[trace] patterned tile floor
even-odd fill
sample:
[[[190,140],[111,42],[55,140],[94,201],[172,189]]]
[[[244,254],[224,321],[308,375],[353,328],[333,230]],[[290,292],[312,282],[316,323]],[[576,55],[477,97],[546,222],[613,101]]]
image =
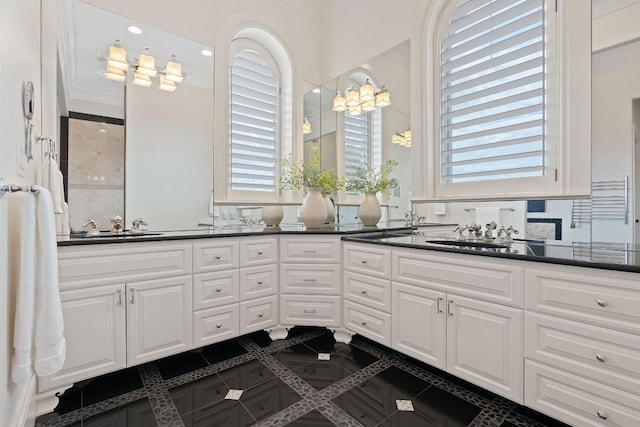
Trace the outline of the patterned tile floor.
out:
[[[266,333],[261,332],[78,383],[65,392],[54,412],[39,417],[36,422],[37,427],[174,426],[291,426],[310,427],[333,426],[445,426],[449,427],[468,426],[517,427],[567,426],[389,349],[357,336],[349,346],[335,342],[331,333],[321,328],[293,328],[287,339],[271,342]],[[242,390],[239,399],[227,399],[230,390]]]

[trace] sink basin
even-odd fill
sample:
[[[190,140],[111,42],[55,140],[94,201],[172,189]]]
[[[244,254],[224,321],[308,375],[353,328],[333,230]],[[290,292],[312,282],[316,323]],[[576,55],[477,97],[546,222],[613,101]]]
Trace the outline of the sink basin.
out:
[[[441,245],[458,248],[465,249],[492,249],[496,250],[509,248],[508,246],[489,242],[473,241],[466,241],[444,240],[426,240],[427,244]]]

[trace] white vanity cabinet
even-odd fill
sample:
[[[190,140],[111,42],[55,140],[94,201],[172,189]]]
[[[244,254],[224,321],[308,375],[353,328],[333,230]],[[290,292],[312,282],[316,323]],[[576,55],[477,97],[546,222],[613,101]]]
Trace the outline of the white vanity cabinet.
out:
[[[65,388],[78,381],[90,378],[153,359],[187,350],[192,347],[191,321],[186,316],[191,314],[191,287],[192,255],[191,244],[159,242],[66,246],[58,247],[59,284],[64,322],[64,332],[67,344],[66,360],[62,370],[51,376],[38,379],[38,393],[51,395],[55,389]],[[55,402],[48,401],[38,405],[40,410],[46,411],[47,405]]]
[[[392,348],[435,366],[482,387],[519,403],[523,402],[523,347],[522,330],[523,326],[522,287],[523,268],[516,263],[464,255],[400,249],[394,249],[392,257]]]
[[[391,249],[386,247],[367,244],[345,243],[343,247],[344,282],[344,323],[347,330],[359,334],[389,347],[392,343],[391,294]]]
[[[526,297],[525,304],[525,405],[572,425],[607,426],[640,426],[640,282],[637,273],[632,273],[577,267],[528,263],[525,272]]]
[[[309,235],[305,236],[280,236],[280,324],[286,327],[295,326],[315,326],[338,327],[342,326],[341,275],[341,242],[339,236],[330,236]]]

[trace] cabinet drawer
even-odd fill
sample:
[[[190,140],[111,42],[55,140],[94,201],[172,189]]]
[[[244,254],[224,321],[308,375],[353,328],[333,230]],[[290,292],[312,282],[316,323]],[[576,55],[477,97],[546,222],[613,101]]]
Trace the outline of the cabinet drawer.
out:
[[[204,243],[196,243],[193,245],[194,255],[194,273],[214,271],[237,268],[239,267],[239,245],[238,241],[225,239],[215,240]]]
[[[581,268],[563,269],[544,266],[545,270],[530,268],[525,269],[526,309],[568,318],[633,333],[640,335],[640,286],[638,286],[640,275],[631,273],[627,274],[618,274],[619,272]]]
[[[341,270],[340,265],[335,265],[331,264],[323,265],[311,264],[307,265],[303,264],[280,264],[280,289],[282,293],[308,294],[341,295]]]
[[[389,280],[374,278],[351,272],[345,270],[344,277],[344,294],[345,298],[364,305],[387,312],[391,312],[391,283]]]
[[[341,263],[341,243],[339,238],[313,237],[306,236],[301,238],[289,237],[280,238],[280,254],[281,262],[325,263]]]
[[[640,426],[640,397],[550,367],[526,359],[525,364],[525,404],[530,407],[574,426]]]
[[[194,347],[198,347],[215,343],[239,336],[239,304],[235,303],[220,307],[197,311],[193,314],[194,328]]]
[[[355,303],[350,301],[344,301],[345,321],[345,327],[348,329],[389,347],[391,346],[391,315]]]
[[[356,272],[387,279],[390,279],[391,273],[391,251],[388,249],[382,249],[375,247],[370,247],[373,245],[361,245],[345,244],[343,249],[344,251],[344,268]]]
[[[277,264],[270,264],[272,265],[259,266],[240,269],[240,298],[243,300],[271,295],[275,294],[277,291]]]
[[[238,270],[226,270],[226,271],[207,273],[203,273],[194,275],[194,310],[196,310],[229,304],[239,301],[239,274]]]
[[[192,273],[192,253],[191,244],[156,242],[138,243],[58,247],[59,290],[98,285],[184,275]]]
[[[341,296],[293,295],[282,294],[280,297],[280,323],[287,325],[310,326],[341,326]]]
[[[276,238],[260,239],[252,239],[248,240],[244,240],[240,242],[240,265],[244,267],[249,266],[269,264],[278,262],[278,242]]]
[[[277,296],[273,295],[267,297],[246,301],[240,303],[240,328],[241,334],[244,334],[268,328],[277,324],[278,312]]]
[[[427,251],[403,250],[394,250],[392,257],[392,277],[394,281],[423,286],[433,289],[481,299],[522,308],[523,304],[523,268],[518,263],[496,262],[492,258],[469,255],[448,254],[445,256],[435,255]]]
[[[539,314],[525,313],[525,356],[561,369],[575,373],[635,393],[640,394],[640,336],[634,335],[581,323],[560,319]]]

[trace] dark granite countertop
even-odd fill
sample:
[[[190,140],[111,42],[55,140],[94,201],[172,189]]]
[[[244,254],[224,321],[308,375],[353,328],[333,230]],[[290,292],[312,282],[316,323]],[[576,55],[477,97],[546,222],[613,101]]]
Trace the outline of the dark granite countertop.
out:
[[[108,232],[102,232],[97,236],[80,235],[64,236],[58,236],[58,246],[92,245],[97,244],[158,241],[163,241],[225,237],[239,237],[272,234],[337,235],[349,235],[384,231],[389,232],[410,232],[411,228],[397,222],[388,224],[381,223],[376,227],[366,227],[361,224],[334,224],[315,229],[308,229],[300,224],[283,224],[279,227],[247,226],[212,228],[214,227],[192,230],[150,231],[139,234],[124,234],[115,236]]]
[[[441,252],[467,254],[482,256],[576,266],[640,273],[640,246],[636,245],[610,243],[604,242],[572,242],[548,240],[533,240],[515,239],[511,242],[506,243],[501,241],[485,242],[479,241],[475,244],[455,241],[450,230],[438,230],[431,231],[427,227],[418,231],[408,232],[387,231],[364,235],[345,236],[341,240],[389,246],[431,250]]]

